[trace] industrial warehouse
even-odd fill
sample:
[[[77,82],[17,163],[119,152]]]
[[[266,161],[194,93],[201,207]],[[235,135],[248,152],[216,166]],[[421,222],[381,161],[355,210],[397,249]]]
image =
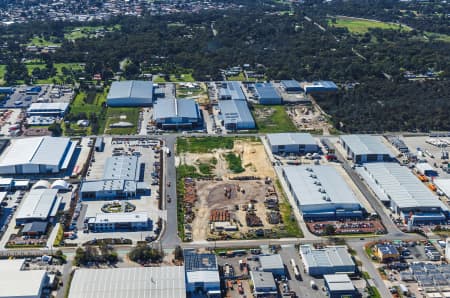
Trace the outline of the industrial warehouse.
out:
[[[339,90],[337,86],[334,82],[330,81],[315,81],[310,83],[308,82],[303,83],[303,88],[306,94],[310,93],[327,92],[331,92]]]
[[[272,153],[277,154],[288,153],[298,154],[313,153],[319,151],[319,147],[313,137],[308,133],[274,133],[272,134],[267,134],[267,139],[272,152]]]
[[[352,274],[356,272],[356,266],[351,256],[348,252],[346,246],[331,246],[320,249],[316,249],[309,245],[300,245],[299,251],[307,273],[312,276],[322,276],[326,274],[335,274],[339,273]]]
[[[122,297],[150,297],[173,298],[182,298],[186,297],[186,291],[183,266],[163,266],[161,267],[147,267],[100,269],[80,269],[76,270],[70,286],[69,298],[99,298]]]
[[[294,80],[282,80],[280,83],[285,92],[290,93],[298,93],[303,92],[303,89],[298,81]]]
[[[264,105],[268,105],[281,104],[282,102],[282,98],[281,96],[271,83],[255,83],[254,85],[255,93],[256,99],[257,97],[259,103]]]
[[[389,149],[382,141],[381,136],[363,135],[344,135],[339,138],[342,146],[345,150],[348,158],[352,160],[355,163],[359,164],[369,162],[373,162],[388,161],[392,160],[393,156],[392,152]]]
[[[255,122],[251,113],[245,100],[220,100],[218,105],[219,109],[219,115],[223,123],[224,127],[228,130],[232,131],[237,130],[247,130],[256,128]]]
[[[220,87],[219,90],[219,99],[222,100],[235,100],[246,101],[246,97],[242,90],[241,83],[237,81],[230,81],[226,82],[222,82]]]
[[[42,174],[57,173],[68,168],[76,147],[76,143],[67,138],[41,137],[21,139],[13,141],[9,147],[4,152],[0,161],[0,174]]]
[[[394,162],[380,162],[378,163],[368,163],[358,169],[358,173],[363,177],[380,200],[390,207],[403,221],[413,225],[435,223],[446,223],[449,213],[449,211],[445,204],[428,188],[415,177],[408,168],[402,166]]]
[[[62,199],[57,197],[58,190],[54,189],[32,189],[29,193],[25,198],[23,203],[16,216],[16,225],[38,221],[47,221],[56,216],[61,200]]]
[[[142,181],[141,173],[143,173],[141,170],[142,164],[137,156],[129,156],[121,155],[107,158],[104,166],[103,179],[95,180],[87,180],[82,183],[80,194],[82,200],[104,200],[117,199],[134,198],[140,195],[148,194],[150,190],[148,185]]]
[[[283,174],[288,186],[289,190],[302,214],[304,219],[313,220],[356,218],[362,218],[364,215],[364,210],[355,195],[340,175],[332,166],[301,165],[299,166],[286,166],[282,168]]]
[[[193,250],[185,250],[184,253],[186,285],[186,292],[188,293],[201,292],[206,293],[208,297],[221,297],[220,285],[221,283],[216,255],[211,253],[198,253]]]
[[[111,87],[107,96],[107,105],[111,107],[136,107],[151,106],[153,103],[154,91],[154,87],[152,81],[117,81],[112,83]]]
[[[30,106],[27,110],[27,116],[32,116],[53,117],[63,117],[66,113],[69,107],[69,103],[55,102],[51,102],[53,103],[32,103]]]
[[[202,120],[201,112],[198,105],[194,100],[190,99],[181,99],[170,98],[166,99],[158,99],[154,106],[154,113],[153,118],[156,123],[157,127],[164,129],[177,129],[184,128],[191,129],[202,125]]]

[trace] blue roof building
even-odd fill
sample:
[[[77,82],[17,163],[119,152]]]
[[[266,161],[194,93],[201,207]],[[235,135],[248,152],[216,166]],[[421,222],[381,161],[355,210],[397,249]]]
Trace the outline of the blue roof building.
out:
[[[295,80],[282,80],[281,83],[282,86],[285,91],[289,93],[295,93],[302,92],[303,90],[303,89],[300,84],[300,83]]]
[[[271,83],[257,83],[253,86],[255,87],[255,91],[256,97],[257,97],[260,104],[265,104],[269,105],[280,104],[282,103],[282,98],[278,92]]]
[[[151,106],[153,103],[153,99],[154,89],[152,81],[118,81],[112,83],[111,87],[107,96],[107,105],[113,107],[130,107]]]
[[[158,127],[165,129],[192,128],[201,125],[202,121],[202,117],[201,112],[198,105],[195,100],[189,99],[181,99],[170,98],[166,99],[158,99],[154,106],[154,115],[153,117]]]
[[[219,102],[220,116],[223,122],[223,124],[227,130],[236,130],[255,129],[256,127],[255,123],[246,101],[236,100],[220,100]]]
[[[217,258],[215,254],[207,253],[197,253],[192,250],[188,249],[184,251],[184,255],[186,286],[186,292],[191,293],[195,292],[200,289],[204,292],[208,294],[208,297],[220,297],[220,279],[218,267]]]
[[[13,94],[14,92],[14,88],[12,87],[0,87],[0,94]]]
[[[309,83],[305,83],[303,84],[303,88],[305,91],[305,93],[324,92],[337,91],[338,89],[337,85],[333,82],[331,81],[316,81]]]
[[[219,89],[219,99],[222,100],[240,100],[245,101],[246,97],[241,87],[241,83],[237,81],[225,81],[227,82],[222,82],[221,86]]]

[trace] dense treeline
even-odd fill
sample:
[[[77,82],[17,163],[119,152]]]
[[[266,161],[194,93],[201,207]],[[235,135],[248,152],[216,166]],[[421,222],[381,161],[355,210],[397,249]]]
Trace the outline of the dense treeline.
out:
[[[450,81],[400,82],[394,82],[379,79],[363,83],[350,90],[342,90],[335,94],[325,94],[314,96],[324,110],[332,115],[335,126],[345,132],[373,132],[396,131],[413,131],[450,130]]]

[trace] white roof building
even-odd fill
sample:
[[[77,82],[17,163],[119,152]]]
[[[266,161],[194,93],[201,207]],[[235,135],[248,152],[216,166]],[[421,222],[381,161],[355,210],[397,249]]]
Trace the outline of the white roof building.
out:
[[[311,134],[307,133],[274,133],[272,134],[267,134],[267,139],[273,153],[306,153],[317,152],[319,148]]]
[[[305,267],[306,272],[310,275],[315,276],[321,276],[325,274],[346,273],[354,273],[356,269],[356,266],[347,250],[347,246],[331,246],[320,249],[315,249],[308,245],[300,245],[300,254]]]
[[[297,204],[305,219],[318,219],[335,218],[358,217],[362,217],[362,207],[356,196],[342,177],[333,166],[323,165],[301,165],[299,166],[286,166],[282,168],[283,175],[286,181],[288,187],[288,191],[292,194]]]
[[[186,298],[186,292],[184,270],[184,266],[163,266],[161,267],[146,267],[124,268],[102,269],[80,269],[76,270],[70,287],[69,298],[114,298],[137,297],[179,298]]]
[[[56,102],[52,102],[50,103],[32,103],[28,109],[27,110],[27,115],[30,116],[55,116],[53,117],[63,116],[67,112],[69,105],[69,103]]]
[[[34,174],[57,173],[68,167],[76,146],[77,145],[68,138],[46,137],[36,137],[34,138],[27,138],[15,140],[4,152],[0,160],[0,174]]]
[[[22,205],[18,211],[16,217],[16,224],[22,224],[26,222],[37,221],[46,221],[50,217],[55,216],[58,210],[61,200],[62,199],[57,197],[57,190],[53,189],[32,189],[29,193],[24,199]]]
[[[112,83],[111,87],[107,96],[107,106],[149,106],[153,104],[153,95],[154,89],[152,81],[117,81]]]
[[[45,270],[22,270],[24,263],[24,259],[8,260],[0,260],[0,298],[41,298],[43,288],[48,284],[48,277]]]
[[[357,134],[353,135],[344,135],[340,137],[341,144],[346,151],[348,157],[352,159],[356,163],[363,163],[377,161],[388,161],[392,159],[393,153],[389,149],[383,142],[381,136],[376,136],[361,134]]]

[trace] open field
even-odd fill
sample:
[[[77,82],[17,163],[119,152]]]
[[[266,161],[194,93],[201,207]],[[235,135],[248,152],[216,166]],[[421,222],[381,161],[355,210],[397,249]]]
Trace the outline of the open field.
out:
[[[108,107],[106,115],[105,133],[114,135],[127,134],[136,134],[137,126],[139,118],[139,114],[140,110],[134,107],[130,107],[116,108]],[[119,122],[128,122],[134,125],[132,127],[114,128],[110,128],[110,125]]]
[[[384,22],[373,20],[361,19],[357,18],[345,17],[336,17],[336,22],[334,23],[332,19],[328,20],[329,25],[339,28],[347,28],[351,33],[358,34],[363,34],[369,31],[369,29],[385,29],[410,31],[411,29],[408,27],[397,24]]]
[[[234,145],[234,138],[210,137],[192,137],[190,138],[177,138],[177,152],[178,154],[186,152],[197,153],[205,153],[213,151],[215,149],[232,149]]]
[[[209,103],[209,99],[207,89],[207,87],[205,83],[198,83],[198,87],[190,88],[190,86],[185,84],[180,83],[182,84],[176,84],[176,97],[179,98],[189,98],[194,99],[200,104],[205,104]]]
[[[91,38],[96,36],[97,32],[103,32],[105,32],[103,33],[112,32],[118,30],[120,30],[121,26],[119,25],[114,25],[116,26],[111,26],[107,27],[103,26],[85,26],[77,27],[73,28],[66,33],[64,34],[64,38],[70,40],[74,40],[82,38]]]
[[[29,41],[28,45],[31,46],[40,46],[44,47],[45,46],[60,45],[61,43],[56,40],[53,40],[56,38],[52,38],[49,40],[47,40],[43,38],[36,36],[35,36]]]
[[[294,132],[298,130],[297,129],[287,114],[284,106],[280,105],[273,106],[253,105],[252,113],[255,119],[257,128],[259,132],[264,133]]]
[[[70,108],[70,112],[73,114],[84,113],[99,113],[102,109],[102,105],[106,102],[106,97],[107,91],[103,92],[93,92],[88,94],[85,92],[79,92],[73,101]]]

